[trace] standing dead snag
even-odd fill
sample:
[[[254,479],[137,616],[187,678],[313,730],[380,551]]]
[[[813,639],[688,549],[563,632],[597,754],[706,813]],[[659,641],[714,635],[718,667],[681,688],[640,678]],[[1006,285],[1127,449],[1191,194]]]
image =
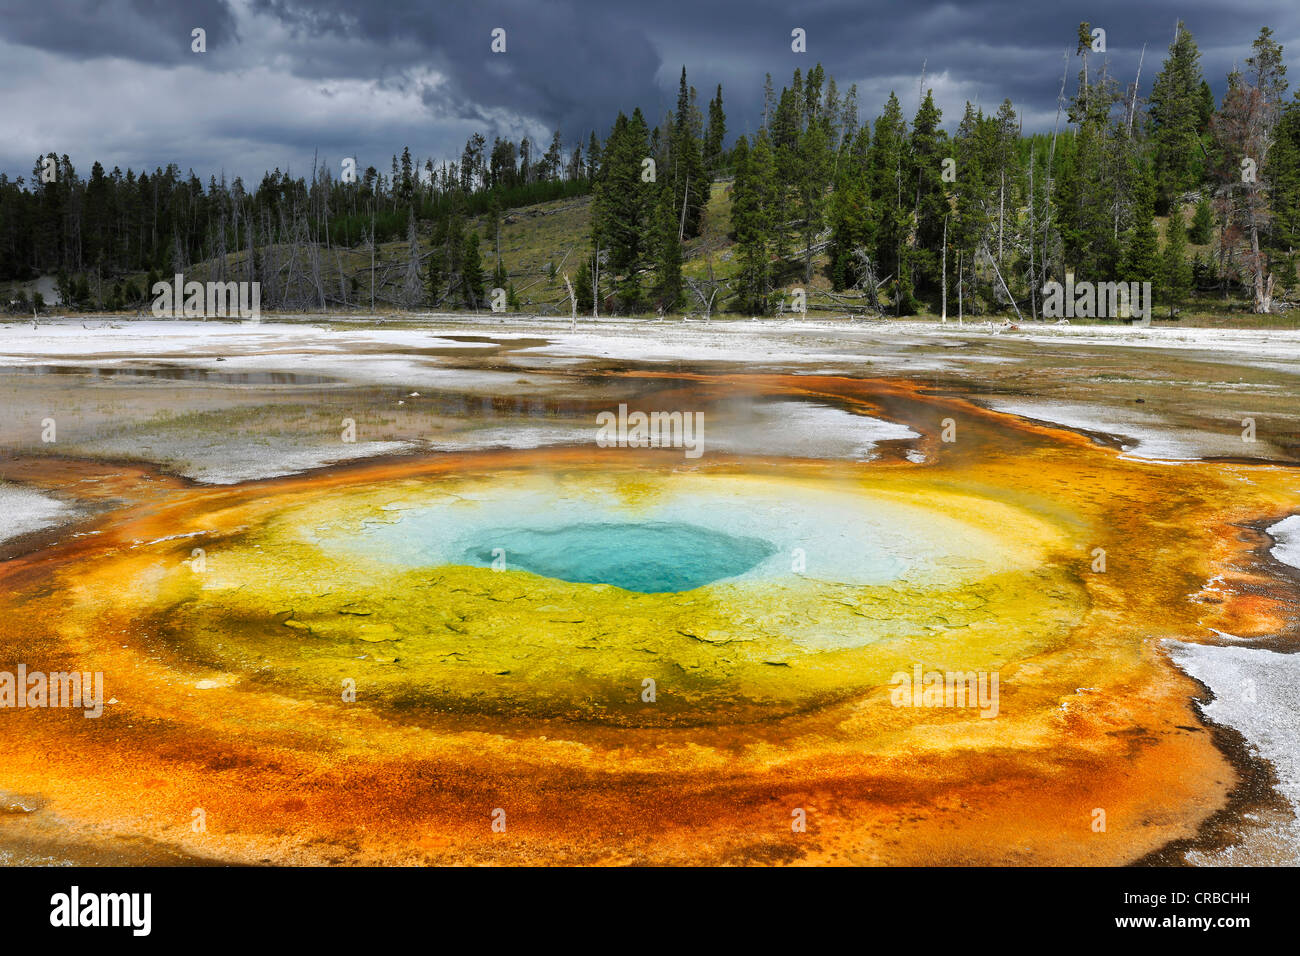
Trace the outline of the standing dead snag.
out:
[[[730,284],[716,279],[714,272],[711,251],[706,257],[708,280],[695,280],[689,277],[685,277],[686,284],[699,300],[703,309],[706,325],[710,322],[713,303],[719,292],[723,289],[730,289]]]
[[[566,272],[563,276],[569,295],[571,302],[571,331],[576,331],[577,304],[576,295]]]
[[[1003,278],[995,260],[989,255],[990,262],[1001,285],[1019,319],[1023,322],[1023,317],[1019,310],[1016,302]],[[984,251],[988,254],[987,250]]]
[[[941,322],[946,323],[947,319],[947,279],[946,262],[947,240],[948,215],[945,215],[942,248],[942,264],[941,268],[942,280],[942,313]]]
[[[408,213],[408,255],[407,270],[403,287],[404,305],[408,308],[414,308],[419,305],[423,295],[422,271],[415,212],[412,208]]]

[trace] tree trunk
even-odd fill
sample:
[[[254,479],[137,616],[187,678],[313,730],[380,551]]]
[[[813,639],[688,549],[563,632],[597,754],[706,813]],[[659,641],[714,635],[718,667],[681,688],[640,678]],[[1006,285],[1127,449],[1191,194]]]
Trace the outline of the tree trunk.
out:
[[[563,277],[571,300],[571,331],[576,331],[577,307],[576,295],[570,282],[567,273],[563,273]]]
[[[1059,123],[1065,86],[1068,74],[1069,57],[1068,49],[1064,56],[1065,62],[1061,85],[1058,94],[1058,106],[1052,139],[1049,151],[1047,170],[1047,179],[1045,185],[1045,200],[1043,246],[1043,252],[1041,264],[1042,274],[1042,284],[1046,284],[1049,257],[1048,252],[1048,244],[1051,216],[1052,173],[1054,161],[1054,154],[1059,128]]]
[[[1259,243],[1259,233],[1257,220],[1252,209],[1251,211],[1250,228],[1254,293],[1253,311],[1257,314],[1265,314],[1270,311],[1274,284],[1274,278],[1271,273],[1266,275],[1265,259],[1260,250]]]
[[[1034,174],[1035,152],[1031,150],[1031,155],[1029,167],[1029,213],[1030,219],[1029,232],[1030,271],[1031,317],[1037,321],[1037,278],[1034,259],[1035,233],[1034,216],[1035,195],[1034,188]]]
[[[996,262],[992,262],[994,270],[1010,303],[1015,311],[1019,319],[1023,322],[1023,316],[1019,311],[1018,307],[1003,278]]]
[[[958,287],[959,325],[963,324],[963,285],[962,262],[961,252],[959,249],[958,258],[957,271]]]
[[[946,323],[947,319],[947,279],[946,264],[947,236],[948,216],[945,216],[944,223],[942,254],[942,311],[941,322]]]

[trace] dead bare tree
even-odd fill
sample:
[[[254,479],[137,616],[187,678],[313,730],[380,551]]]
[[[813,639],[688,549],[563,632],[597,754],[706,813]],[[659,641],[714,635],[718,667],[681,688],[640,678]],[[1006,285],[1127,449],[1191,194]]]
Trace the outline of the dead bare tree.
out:
[[[1016,313],[1018,318],[1023,322],[1023,317],[1014,298],[1011,294],[994,259],[987,249],[982,250],[989,260],[1006,295],[1009,301]]]
[[[411,209],[408,216],[408,248],[407,269],[403,287],[403,304],[409,308],[418,305],[422,295],[421,262],[416,224],[415,211]]]
[[[855,247],[851,253],[854,264],[854,272],[857,278],[853,288],[863,293],[869,306],[878,313],[882,312],[880,304],[880,291],[893,277],[892,273],[881,280],[877,276],[875,265],[868,251],[863,247]]]
[[[334,248],[336,264],[336,268],[339,284],[339,291],[341,303],[345,310],[350,307],[349,298],[349,291],[347,278],[338,247]]]
[[[941,266],[942,280],[942,307],[941,322],[946,324],[947,318],[947,278],[946,261],[947,241],[948,215],[944,215],[944,223],[942,249],[942,262]]]
[[[710,324],[712,307],[719,291],[723,289],[730,289],[730,284],[716,279],[711,255],[707,255],[706,262],[709,277],[705,280],[698,280],[685,276],[685,281],[687,285],[699,300],[703,309],[706,324]]]
[[[1044,192],[1045,200],[1043,231],[1042,278],[1046,283],[1048,264],[1048,247],[1051,219],[1051,199],[1053,184],[1052,178],[1055,148],[1059,131],[1060,118],[1064,103],[1064,94],[1069,68],[1069,53],[1067,48],[1064,54],[1065,64],[1060,89],[1058,93],[1057,110],[1054,128],[1048,156],[1047,175]]]
[[[325,312],[326,304],[325,291],[321,267],[321,256],[322,250],[320,244],[312,237],[306,236],[306,246],[308,251],[311,279],[321,311]],[[308,227],[305,220],[302,228],[305,233]]]
[[[964,279],[962,269],[962,250],[958,249],[957,276],[958,299],[959,315],[959,326],[964,325],[963,300],[963,283]]]
[[[226,230],[226,219],[224,209],[221,214],[213,251],[216,268],[215,280],[219,282],[225,282],[227,273]]]
[[[577,298],[567,273],[563,273],[563,277],[571,302],[571,327],[570,331],[576,331],[577,307]]]
[[[679,243],[684,241],[684,231],[685,219],[687,211],[687,200],[689,196],[689,191],[690,179],[687,175],[685,185],[682,209],[679,226],[679,234],[678,239]]]
[[[1134,118],[1136,111],[1136,106],[1137,96],[1145,54],[1145,48],[1146,44],[1144,43],[1141,52],[1136,77],[1134,82],[1128,111],[1127,124],[1127,134],[1131,139]],[[1176,34],[1175,44],[1178,38]]]
[[[1029,283],[1031,299],[1031,317],[1037,321],[1037,277],[1034,259],[1036,240],[1036,234],[1034,220],[1035,197],[1034,186],[1034,168],[1036,157],[1036,151],[1031,150],[1029,166],[1029,239],[1028,243],[1029,255]]]

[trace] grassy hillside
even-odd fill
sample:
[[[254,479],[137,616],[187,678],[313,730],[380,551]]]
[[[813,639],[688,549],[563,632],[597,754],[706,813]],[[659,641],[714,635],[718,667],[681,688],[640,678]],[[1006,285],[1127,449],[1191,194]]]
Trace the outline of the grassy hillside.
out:
[[[566,314],[571,309],[562,275],[575,279],[590,253],[590,221],[592,197],[588,195],[506,210],[501,217],[500,252],[524,313]],[[715,280],[727,282],[739,271],[730,239],[730,183],[714,183],[701,235],[686,242],[682,271],[685,279],[706,280],[711,272]],[[331,298],[346,296],[359,307],[369,309],[372,260],[368,247],[322,251],[319,266],[322,282]],[[406,274],[409,250],[405,239],[378,244],[374,260],[376,310],[392,309]],[[470,219],[470,227],[480,234],[484,274],[490,278],[496,266],[497,242],[489,216]],[[57,308],[51,277],[0,287],[0,298],[7,299],[21,289],[29,296],[39,288],[49,308]],[[186,267],[186,278],[205,282],[221,273],[213,259]],[[247,253],[242,251],[226,255],[226,279],[237,279],[245,274]],[[148,277],[144,272],[119,277],[143,291]],[[682,313],[698,312],[702,304],[688,290]],[[809,301],[812,309],[833,307],[834,303],[814,292]],[[420,238],[422,255],[431,251],[428,223],[423,223]],[[271,253],[284,264],[292,255],[288,246],[275,246]],[[305,252],[300,250],[296,269],[312,269]],[[722,290],[715,300],[714,310],[724,307],[730,291]],[[819,274],[811,284],[814,290],[830,287]],[[788,286],[803,285],[794,276]],[[816,262],[819,271],[824,262],[820,256]]]
[[[591,195],[508,209],[503,213],[499,238],[500,252],[523,313],[542,315],[569,314],[570,307],[563,275],[575,279],[590,253]],[[679,313],[688,316],[702,314],[702,303],[690,290],[690,280],[732,281],[740,269],[729,234],[731,227],[730,183],[714,182],[701,235],[687,242],[683,259],[686,301]],[[372,262],[369,247],[321,251],[318,267],[311,263],[308,250],[300,249],[292,267],[305,272],[317,267],[329,298],[349,300],[352,311],[369,311]],[[1180,308],[1177,321],[1185,325],[1251,327],[1300,327],[1300,315],[1254,315],[1236,294],[1225,296],[1216,292],[1195,297]],[[407,270],[409,247],[404,239],[379,244],[373,259],[376,311],[396,311]],[[848,317],[849,311],[843,298],[832,297],[825,273],[825,254],[814,256],[814,278],[805,284],[800,265],[778,278],[785,293],[797,286],[806,288],[809,313],[820,318]],[[484,276],[490,278],[496,266],[497,242],[489,216],[470,219],[470,227],[480,235]],[[29,296],[39,288],[49,309],[58,309],[51,276],[30,282],[0,285],[0,308],[21,289]],[[218,277],[217,262],[210,260],[186,268],[186,278],[202,281]],[[238,279],[245,274],[246,252],[237,252],[226,256],[226,279]],[[730,290],[723,288],[714,301],[714,316],[720,320],[749,317],[718,311],[729,307]],[[1214,256],[1213,246],[1188,243],[1188,258]],[[282,245],[272,251],[287,272],[292,250]],[[119,278],[145,290],[147,275],[139,273]],[[426,222],[419,240],[422,255],[432,250]],[[1158,233],[1163,247],[1168,218],[1157,218]],[[957,303],[950,288],[949,314],[955,318]],[[1168,310],[1157,307],[1155,320],[1167,320]],[[337,301],[327,303],[327,310],[341,309]],[[1193,209],[1182,211],[1189,223]],[[918,318],[938,318],[924,313]]]

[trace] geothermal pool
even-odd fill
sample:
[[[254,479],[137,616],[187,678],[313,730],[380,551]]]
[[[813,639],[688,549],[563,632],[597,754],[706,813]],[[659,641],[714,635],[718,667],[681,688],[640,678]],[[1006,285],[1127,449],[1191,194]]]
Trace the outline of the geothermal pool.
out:
[[[0,507],[0,669],[102,671],[107,699],[101,719],[51,707],[0,710],[0,854],[8,862],[537,863],[1070,863],[1297,862],[1296,785],[1286,742],[1300,737],[1286,676],[1295,657],[1300,580],[1288,561],[1300,499],[1292,356],[1280,344],[1264,368],[1208,348],[1068,339],[1018,342],[913,328],[913,341],[841,329],[697,331],[632,347],[642,332],[630,323],[583,336],[527,331],[208,326],[124,323],[88,340],[61,328],[1,332],[0,383],[8,402]],[[619,407],[703,413],[704,453],[597,444],[596,416]],[[1244,448],[1238,421],[1255,416],[1260,440]],[[1188,400],[1188,381],[1216,391]]]
[[[933,572],[942,562],[950,566],[981,548],[991,561],[997,543],[916,501],[906,503],[895,496],[872,497],[829,481],[802,479],[795,481],[749,476],[612,471],[604,473],[488,476],[430,486],[425,501],[385,501],[378,516],[360,518],[359,529],[344,522],[344,532],[313,531],[310,536],[321,549],[347,548],[354,554],[410,567],[462,565],[528,572],[569,582],[611,585],[638,593],[684,592],[717,582],[786,578],[861,584],[890,582],[924,563]],[[339,520],[333,513],[320,528],[338,528]]]

